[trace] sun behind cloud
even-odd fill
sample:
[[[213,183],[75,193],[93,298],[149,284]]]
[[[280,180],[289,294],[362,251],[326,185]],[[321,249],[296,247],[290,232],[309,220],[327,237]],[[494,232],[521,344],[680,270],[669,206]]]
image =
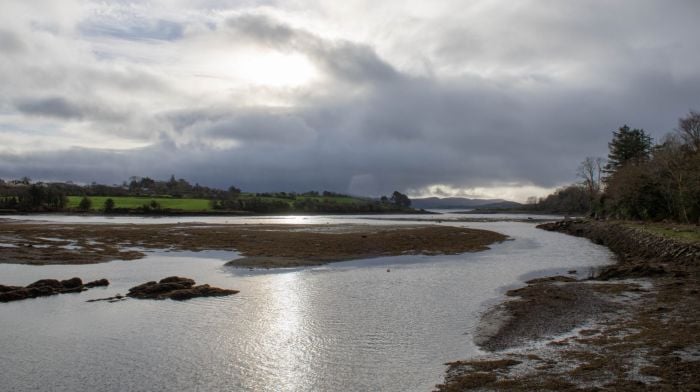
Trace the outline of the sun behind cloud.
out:
[[[203,68],[209,68],[213,74],[220,77],[233,80],[241,84],[276,88],[299,87],[310,83],[319,76],[316,68],[305,56],[295,53],[282,53],[274,50],[258,49],[252,49],[231,53],[215,55],[207,58]]]

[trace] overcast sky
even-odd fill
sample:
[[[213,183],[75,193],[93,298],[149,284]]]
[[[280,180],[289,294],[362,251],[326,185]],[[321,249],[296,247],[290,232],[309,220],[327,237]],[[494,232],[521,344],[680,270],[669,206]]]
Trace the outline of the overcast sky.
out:
[[[605,156],[612,131],[624,124],[645,129],[658,138],[675,127],[679,117],[700,106],[700,2],[695,0],[653,1],[464,0],[452,1],[235,1],[173,0],[128,2],[11,0],[0,3],[0,179],[28,177],[39,180],[118,183],[134,175],[168,178],[171,174],[214,187],[234,184],[247,191],[281,191],[330,190],[367,195],[387,194],[396,189],[415,195],[460,195],[524,200],[575,180],[576,166],[587,156]]]

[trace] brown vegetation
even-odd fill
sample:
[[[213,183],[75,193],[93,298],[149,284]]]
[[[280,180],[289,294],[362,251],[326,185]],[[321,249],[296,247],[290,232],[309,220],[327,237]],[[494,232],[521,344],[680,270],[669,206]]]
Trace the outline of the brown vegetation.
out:
[[[30,264],[77,264],[96,263],[119,259],[137,259],[144,256],[140,249],[203,250],[236,250],[247,258],[234,260],[234,265],[274,267],[294,265],[313,265],[352,259],[409,254],[456,254],[487,249],[487,245],[506,239],[503,235],[491,231],[441,226],[298,225],[209,225],[185,224],[155,225],[96,225],[0,222],[0,241],[6,245],[0,247],[0,262]]]

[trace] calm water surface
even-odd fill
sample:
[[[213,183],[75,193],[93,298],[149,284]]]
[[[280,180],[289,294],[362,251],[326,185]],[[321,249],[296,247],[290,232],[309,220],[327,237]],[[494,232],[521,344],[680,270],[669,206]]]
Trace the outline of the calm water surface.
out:
[[[576,269],[585,276],[590,268],[611,262],[610,252],[583,239],[542,231],[527,223],[495,222],[491,223],[447,223],[503,232],[514,239],[494,246],[489,251],[455,256],[399,256],[339,263],[319,267],[261,272],[225,267],[224,262],[239,256],[234,252],[153,252],[146,259],[79,266],[35,266],[0,264],[0,284],[27,284],[41,278],[68,278],[76,275],[86,280],[107,277],[113,284],[81,293],[0,304],[0,389],[4,391],[65,391],[88,390],[119,391],[428,391],[443,379],[444,363],[479,353],[471,338],[479,313],[501,296],[505,287],[521,283],[525,275],[542,275]],[[133,285],[171,275],[194,277],[195,281],[242,291],[232,297],[195,299],[187,302],[129,300],[117,303],[85,303],[87,299],[123,294]],[[341,220],[334,217],[296,217],[300,223],[320,223]],[[341,222],[397,223],[344,217]]]

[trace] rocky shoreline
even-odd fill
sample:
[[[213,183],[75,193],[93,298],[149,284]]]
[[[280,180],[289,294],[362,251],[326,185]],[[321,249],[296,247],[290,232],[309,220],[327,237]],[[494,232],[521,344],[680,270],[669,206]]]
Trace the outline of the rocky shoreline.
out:
[[[569,390],[573,391],[616,390],[628,391],[651,390],[700,390],[700,244],[664,237],[626,222],[605,222],[577,220],[543,224],[540,228],[588,238],[599,244],[607,246],[617,255],[618,263],[602,269],[596,277],[577,282],[566,276],[529,281],[527,286],[507,293],[512,299],[494,307],[482,317],[481,335],[477,334],[477,342],[488,354],[470,360],[449,363],[444,383],[435,387],[439,391],[501,390]]]
[[[82,279],[75,277],[73,278],[64,280],[50,279],[42,279],[24,287],[16,286],[8,286],[0,285],[0,302],[9,302],[33,298],[69,293],[76,293],[88,290],[90,288],[104,286],[108,286],[110,282],[106,279],[101,279],[87,283],[83,283]]]

